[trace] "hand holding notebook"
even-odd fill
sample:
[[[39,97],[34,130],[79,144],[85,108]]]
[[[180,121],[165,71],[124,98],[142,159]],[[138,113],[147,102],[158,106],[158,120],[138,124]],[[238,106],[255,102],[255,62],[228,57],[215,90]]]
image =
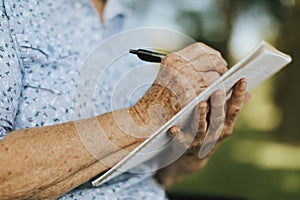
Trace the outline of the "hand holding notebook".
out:
[[[172,126],[180,124],[188,123],[193,113],[194,108],[199,102],[207,100],[214,91],[221,89],[230,94],[231,89],[236,82],[242,78],[246,78],[248,82],[247,89],[248,91],[259,84],[263,81],[271,76],[282,68],[291,61],[291,57],[280,52],[267,43],[262,42],[257,48],[244,59],[238,63],[208,87],[203,90],[199,95],[193,97],[191,101],[187,104],[174,116],[169,120],[140,145],[122,160],[111,168],[111,169],[93,182],[94,185],[98,185],[132,168],[137,165],[154,157],[170,144],[170,138],[166,136],[166,133]],[[206,155],[214,145],[214,143],[210,141],[216,140],[216,136],[212,136],[212,140],[208,138],[209,142],[208,145],[204,150],[200,151],[200,157]],[[195,67],[195,71],[202,69]],[[185,98],[183,98],[183,102],[185,102]]]

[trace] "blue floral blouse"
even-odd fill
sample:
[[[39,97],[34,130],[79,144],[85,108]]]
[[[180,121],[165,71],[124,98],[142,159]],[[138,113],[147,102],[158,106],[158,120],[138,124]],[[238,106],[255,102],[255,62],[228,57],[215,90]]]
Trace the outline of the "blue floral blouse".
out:
[[[79,69],[86,56],[95,46],[108,37],[133,26],[134,17],[116,0],[108,0],[104,15],[105,23],[101,25],[98,15],[88,0],[1,0],[0,21],[0,140],[12,130],[41,126],[51,125],[71,121],[73,112],[72,103],[72,92]],[[165,194],[162,188],[152,179],[152,173],[137,174],[125,173],[99,187],[92,187],[88,184],[84,184],[60,198],[61,199],[166,199]],[[115,81],[119,78],[116,73],[107,74],[106,81],[99,89],[97,98],[102,100],[101,110],[97,111],[98,114],[110,111],[108,105],[110,97],[105,97],[105,91],[110,88],[110,80]]]

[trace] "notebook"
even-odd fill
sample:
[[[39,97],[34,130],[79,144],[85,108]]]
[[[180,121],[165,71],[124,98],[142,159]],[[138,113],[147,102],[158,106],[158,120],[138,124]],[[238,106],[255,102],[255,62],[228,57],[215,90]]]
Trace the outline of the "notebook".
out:
[[[266,42],[262,41],[258,46],[243,59],[237,63],[232,67],[216,81],[195,98],[187,105],[141,144],[132,151],[123,159],[91,183],[95,186],[98,186],[146,161],[155,157],[169,144],[171,139],[167,134],[168,129],[173,126],[182,123],[188,122],[192,115],[195,107],[199,102],[208,100],[213,92],[219,89],[223,89],[229,94],[235,83],[242,78],[247,78],[247,91],[249,91],[276,73],[292,61],[292,58],[288,55],[281,52]]]

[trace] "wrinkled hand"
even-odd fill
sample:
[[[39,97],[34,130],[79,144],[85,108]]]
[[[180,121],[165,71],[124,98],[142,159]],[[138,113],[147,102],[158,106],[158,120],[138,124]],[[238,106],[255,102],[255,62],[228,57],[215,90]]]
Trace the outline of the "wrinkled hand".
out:
[[[217,138],[213,137],[213,139],[217,139],[217,143],[232,134],[234,125],[241,108],[250,98],[248,93],[246,93],[246,79],[241,79],[233,88],[231,96],[227,102],[225,100],[225,95],[223,91],[218,91],[213,94],[210,99],[210,114],[208,114],[209,107],[207,102],[201,102],[195,109],[194,114],[194,118],[190,127],[183,128],[182,131],[178,126],[174,126],[169,129],[169,134],[181,143],[185,145],[188,150],[186,154],[192,158],[189,164],[194,166],[187,166],[196,169],[201,166],[201,160],[195,156],[199,155],[199,151],[203,146],[208,145],[211,139],[208,134],[210,129],[214,131],[217,129],[215,126],[219,126],[221,121],[222,125],[221,131]],[[204,149],[205,154],[202,157],[209,155],[211,148],[208,152]],[[213,144],[212,148],[218,144]],[[225,111],[225,106],[227,108]],[[211,128],[208,126],[212,126]],[[191,144],[191,140],[193,141]]]
[[[141,99],[134,105],[133,113],[141,117],[137,120],[137,123],[141,122],[143,126],[147,126],[150,134],[151,133],[167,121],[204,90],[215,81],[224,73],[227,71],[227,64],[219,52],[202,43],[195,43],[179,51],[167,55],[162,61],[159,72],[153,84]]]
[[[159,111],[167,110],[166,114],[162,113],[167,118],[160,118],[159,122],[164,123],[177,112],[203,91],[227,71],[227,64],[219,52],[201,43],[196,43],[180,51],[170,54],[163,59],[159,73],[153,85],[140,102],[144,107],[140,106],[139,110],[149,111],[150,102],[155,102],[163,105],[163,109],[156,109]],[[225,112],[225,94],[219,91],[213,94],[210,99],[210,105],[205,102],[200,103],[195,110],[193,121],[189,127],[181,127],[183,130],[176,126],[171,128],[169,132],[176,140],[183,144],[188,145],[188,149],[183,156],[166,168],[159,170],[156,177],[160,183],[165,186],[169,185],[180,178],[186,173],[197,170],[205,164],[206,159],[198,159],[199,151],[203,144],[208,132],[218,132],[219,134],[213,136],[213,140],[217,136],[224,138],[232,133],[233,127],[239,111],[243,104],[245,97],[246,80],[241,80],[234,88],[231,96],[227,103],[227,108]],[[211,137],[207,137],[207,144],[210,144]],[[160,112],[156,112],[155,116],[159,116]],[[144,114],[141,114],[145,120]]]
[[[183,107],[197,95],[201,93],[205,89],[215,81],[223,74],[227,71],[227,64],[219,52],[206,45],[202,43],[196,43],[176,52],[167,55],[162,61],[160,70],[156,79],[154,83],[168,88],[171,92],[175,93],[177,98]]]

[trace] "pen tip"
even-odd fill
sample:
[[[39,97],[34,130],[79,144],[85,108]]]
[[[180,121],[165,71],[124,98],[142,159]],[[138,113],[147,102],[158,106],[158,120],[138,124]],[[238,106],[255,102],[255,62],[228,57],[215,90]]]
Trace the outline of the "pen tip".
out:
[[[130,48],[129,53],[136,54],[138,53],[138,50],[131,49]]]

